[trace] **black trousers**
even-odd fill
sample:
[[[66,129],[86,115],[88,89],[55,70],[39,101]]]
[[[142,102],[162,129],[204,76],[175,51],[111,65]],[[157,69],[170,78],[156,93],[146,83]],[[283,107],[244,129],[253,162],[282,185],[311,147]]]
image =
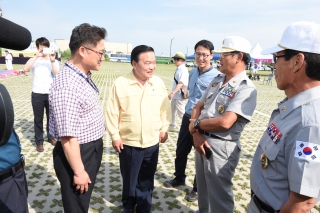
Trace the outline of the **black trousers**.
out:
[[[119,155],[120,167],[123,183],[122,195],[123,211],[125,213],[129,213],[134,212],[134,208],[136,205],[136,213],[150,213],[151,209],[152,201],[152,194],[154,187],[154,176],[156,171],[158,160],[159,148],[159,144],[154,145],[154,146],[146,148],[140,148],[124,145],[124,148]]]
[[[176,154],[175,163],[175,174],[174,172],[175,177],[174,179],[178,182],[185,182],[186,177],[185,172],[188,158],[188,154],[190,153],[193,146],[193,138],[189,131],[189,123],[190,123],[189,119],[185,114],[182,119],[182,121],[179,133],[177,144]],[[194,178],[193,191],[197,192],[197,190],[196,175]]]
[[[47,130],[48,139],[49,141],[55,138],[49,134],[49,107],[48,94],[41,94],[32,92],[32,104],[34,116],[34,125],[35,139],[35,143],[38,145],[43,144],[44,141],[43,134],[44,133],[43,128],[44,108],[46,111],[47,123],[46,132]]]
[[[14,213],[28,213],[28,204],[27,199],[28,193],[27,182],[25,172],[23,168],[20,168],[16,173],[14,168],[12,169],[13,175],[1,181],[0,182],[0,212],[6,212],[7,209]]]
[[[53,151],[53,156],[54,168],[58,179],[61,185],[61,192],[64,210],[64,212],[69,213],[86,213],[88,212],[91,195],[93,190],[97,174],[99,170],[101,164],[103,149],[103,141],[101,137],[100,139],[84,144],[80,144],[81,159],[84,165],[85,170],[88,174],[92,183],[89,186],[88,191],[82,194],[75,190],[75,186],[73,185],[74,175],[73,171],[70,166],[65,156],[62,145],[60,141],[57,142]]]

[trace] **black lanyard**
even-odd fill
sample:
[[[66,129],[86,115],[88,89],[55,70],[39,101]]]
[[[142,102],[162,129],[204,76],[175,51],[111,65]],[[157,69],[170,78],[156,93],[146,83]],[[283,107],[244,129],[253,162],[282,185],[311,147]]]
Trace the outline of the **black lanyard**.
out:
[[[89,83],[91,87],[95,89],[97,92],[98,94],[99,92],[99,91],[97,87],[91,79],[91,81],[85,76],[80,72],[77,70],[76,70],[68,64],[66,62],[65,65],[71,69],[76,73],[82,77],[82,78],[87,79],[85,80]]]

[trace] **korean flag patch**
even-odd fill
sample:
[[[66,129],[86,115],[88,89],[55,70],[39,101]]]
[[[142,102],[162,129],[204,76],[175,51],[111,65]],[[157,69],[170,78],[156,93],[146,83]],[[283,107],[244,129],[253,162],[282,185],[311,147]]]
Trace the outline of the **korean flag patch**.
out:
[[[319,163],[320,163],[320,152],[319,150],[320,146],[319,144],[309,143],[311,142],[296,141],[296,144],[295,157],[305,159],[309,161],[315,161]]]

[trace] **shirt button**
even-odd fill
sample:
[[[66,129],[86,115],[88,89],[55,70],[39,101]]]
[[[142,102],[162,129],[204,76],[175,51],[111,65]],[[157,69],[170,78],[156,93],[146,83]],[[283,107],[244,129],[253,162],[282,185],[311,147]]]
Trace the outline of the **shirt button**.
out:
[[[283,106],[282,109],[282,111],[285,111],[286,110],[286,106]]]

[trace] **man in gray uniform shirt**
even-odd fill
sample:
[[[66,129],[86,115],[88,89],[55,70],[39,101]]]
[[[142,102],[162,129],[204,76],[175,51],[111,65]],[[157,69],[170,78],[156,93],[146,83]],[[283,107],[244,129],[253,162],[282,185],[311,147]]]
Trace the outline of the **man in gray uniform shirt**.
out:
[[[220,72],[224,73],[215,77],[204,94],[194,108],[191,116],[189,128],[191,134],[193,135],[194,145],[197,151],[195,153],[196,172],[198,191],[198,204],[200,213],[232,213],[234,210],[234,203],[232,187],[232,179],[234,175],[235,169],[239,161],[241,148],[240,141],[240,136],[246,124],[250,121],[256,105],[257,91],[251,80],[247,77],[245,69],[250,60],[250,56],[251,44],[245,39],[238,36],[229,36],[224,39],[222,49],[213,52],[220,53]]]
[[[286,28],[279,43],[275,47],[262,51],[262,54],[274,54],[275,72],[275,79],[280,90],[284,90],[286,97],[272,113],[268,126],[259,143],[253,158],[252,163],[250,180],[252,192],[252,197],[248,209],[248,213],[264,212],[282,212],[286,213],[299,212],[309,212],[320,197],[320,180],[319,176],[320,170],[320,70],[320,25],[310,22],[296,22]]]

